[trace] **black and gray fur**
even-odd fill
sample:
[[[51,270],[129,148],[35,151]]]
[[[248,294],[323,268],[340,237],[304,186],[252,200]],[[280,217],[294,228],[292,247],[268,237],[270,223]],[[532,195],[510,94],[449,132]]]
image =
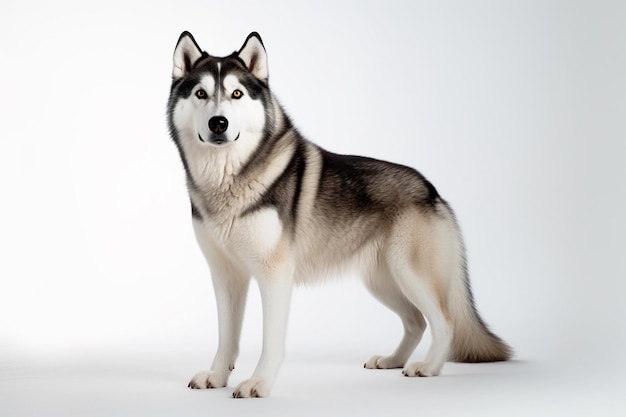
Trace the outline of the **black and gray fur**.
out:
[[[412,168],[365,157],[340,155],[322,149],[302,137],[269,89],[265,50],[258,33],[251,33],[240,50],[226,57],[214,57],[202,51],[189,33],[185,31],[179,39],[175,56],[175,67],[168,107],[168,121],[171,136],[179,151],[186,175],[196,233],[212,270],[214,285],[232,288],[246,287],[251,275],[258,279],[263,293],[265,282],[274,282],[273,271],[289,270],[286,282],[305,283],[350,269],[360,271],[368,288],[373,295],[399,315],[406,332],[397,350],[388,357],[375,356],[364,364],[366,368],[404,367],[426,327],[425,317],[433,328],[433,345],[425,361],[406,366],[403,373],[408,376],[437,376],[445,359],[467,362],[502,361],[511,358],[511,349],[488,329],[476,310],[469,282],[462,239],[452,210],[426,178]],[[230,76],[238,81],[255,108],[263,108],[264,126],[256,135],[237,134],[233,139],[225,138],[230,121],[219,120],[226,128],[216,127],[216,117],[226,118],[219,113],[207,115],[210,125],[206,133],[193,136],[178,120],[195,100],[192,96],[203,79],[215,80],[215,103],[228,99],[230,93],[222,82]],[[189,385],[195,388],[224,386],[236,357],[224,351],[237,348],[239,323],[230,345],[222,340],[212,370],[198,374]],[[238,227],[264,230],[265,213],[269,219],[278,218],[278,235],[265,258],[239,242]],[[269,392],[276,372],[264,372],[263,357],[253,378],[237,387],[234,396],[266,396]],[[206,167],[197,161],[203,158],[216,163]],[[215,277],[224,271],[233,271],[233,279],[226,276]],[[265,242],[265,237],[251,233],[258,242]]]

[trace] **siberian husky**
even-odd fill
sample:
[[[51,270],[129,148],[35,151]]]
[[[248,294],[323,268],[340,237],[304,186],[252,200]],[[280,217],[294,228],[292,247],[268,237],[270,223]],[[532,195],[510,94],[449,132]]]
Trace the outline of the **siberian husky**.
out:
[[[511,349],[488,329],[475,308],[468,278],[464,245],[452,210],[430,182],[412,168],[364,157],[337,155],[321,148],[302,137],[270,91],[266,50],[258,33],[250,33],[240,50],[226,57],[215,57],[203,52],[189,32],[182,33],[174,50],[172,83],[168,106],[169,132],[179,152],[186,175],[194,233],[210,268],[218,309],[219,343],[211,368],[195,375],[188,386],[195,389],[225,387],[238,355],[245,300],[252,276],[257,280],[262,298],[263,320],[262,354],[253,375],[235,388],[233,397],[268,397],[283,359],[288,314],[293,284],[309,283],[350,270],[359,273],[370,293],[399,316],[405,330],[397,349],[388,356],[372,356],[363,366],[368,369],[404,368],[402,373],[409,377],[438,375],[446,360],[468,362],[501,361],[511,358]],[[423,362],[407,363],[429,322],[433,340]]]

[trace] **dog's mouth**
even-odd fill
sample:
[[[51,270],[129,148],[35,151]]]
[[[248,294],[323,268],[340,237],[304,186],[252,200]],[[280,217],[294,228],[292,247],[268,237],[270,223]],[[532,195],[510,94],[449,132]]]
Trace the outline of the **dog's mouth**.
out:
[[[201,142],[205,143],[209,143],[215,145],[222,145],[229,142],[225,135],[221,134],[212,134],[209,139],[208,141],[203,138],[200,133],[198,133],[198,137]],[[238,140],[240,136],[239,132],[236,137],[233,141],[234,142]]]

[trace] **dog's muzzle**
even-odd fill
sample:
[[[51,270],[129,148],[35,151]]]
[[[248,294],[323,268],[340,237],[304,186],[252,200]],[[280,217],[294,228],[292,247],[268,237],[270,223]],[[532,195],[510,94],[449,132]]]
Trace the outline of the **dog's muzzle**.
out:
[[[216,145],[221,145],[229,141],[225,133],[228,128],[229,122],[225,117],[221,116],[214,116],[209,119],[208,123],[209,131],[210,129],[208,140],[205,140],[199,132],[198,137],[201,142],[207,142]]]

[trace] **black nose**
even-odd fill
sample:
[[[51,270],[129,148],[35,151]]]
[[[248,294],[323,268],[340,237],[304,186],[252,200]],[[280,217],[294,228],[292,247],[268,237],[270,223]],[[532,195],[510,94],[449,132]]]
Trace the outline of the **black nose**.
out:
[[[213,133],[220,134],[226,131],[228,127],[228,121],[225,117],[221,116],[215,116],[210,119],[208,123],[209,124],[209,128]]]

